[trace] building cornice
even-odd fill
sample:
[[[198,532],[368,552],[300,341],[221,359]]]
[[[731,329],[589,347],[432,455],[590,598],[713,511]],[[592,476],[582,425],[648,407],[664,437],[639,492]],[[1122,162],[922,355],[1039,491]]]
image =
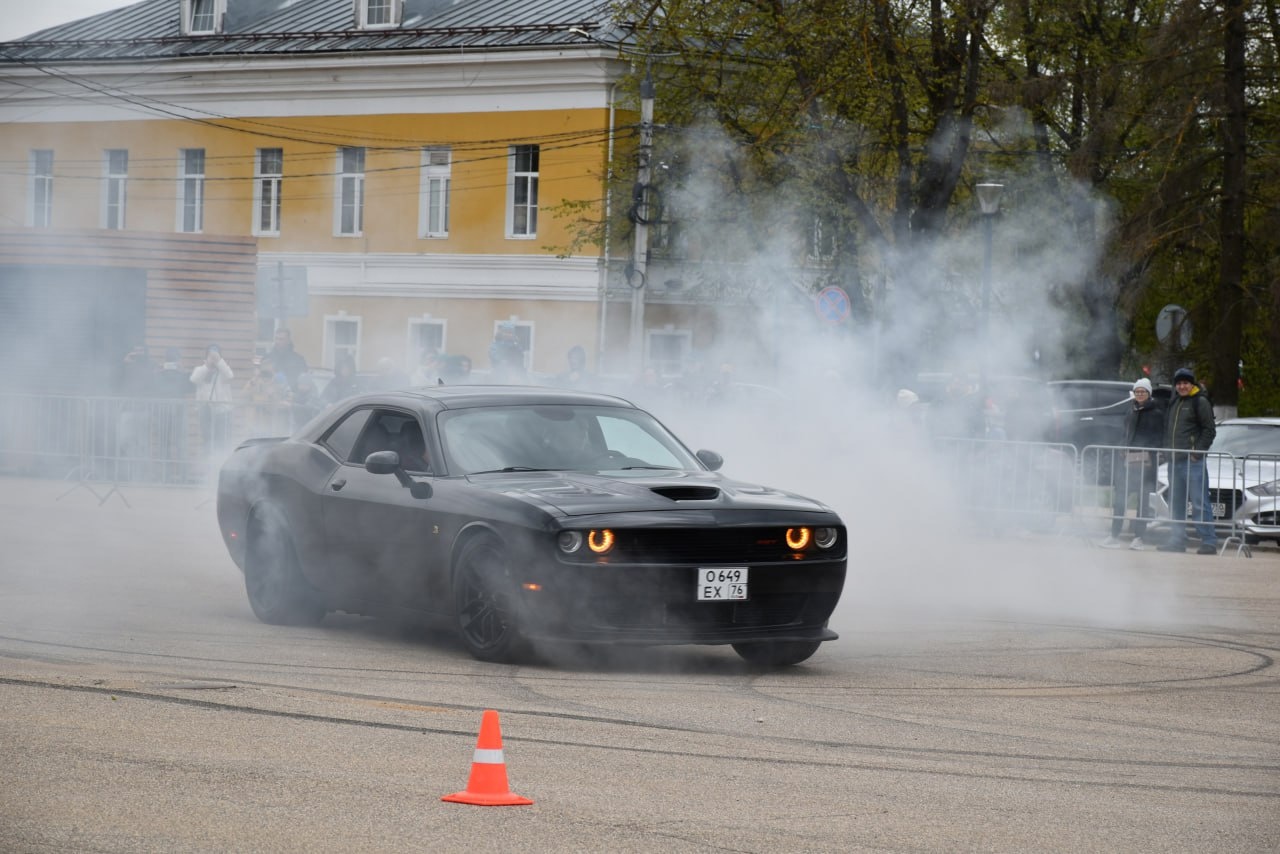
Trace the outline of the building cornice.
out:
[[[160,61],[47,64],[11,64],[0,66],[0,123],[84,121],[89,122],[185,118],[203,120],[214,118],[496,112],[608,108],[611,85],[628,69],[626,61],[567,48],[473,53],[457,52],[301,55],[207,59],[178,58]]]
[[[406,253],[379,253],[363,254],[311,252],[259,252],[259,268],[268,275],[278,265],[307,267],[308,290],[314,296],[389,297],[593,301],[598,298],[598,260],[588,257],[563,258],[538,256],[470,255],[434,255]]]

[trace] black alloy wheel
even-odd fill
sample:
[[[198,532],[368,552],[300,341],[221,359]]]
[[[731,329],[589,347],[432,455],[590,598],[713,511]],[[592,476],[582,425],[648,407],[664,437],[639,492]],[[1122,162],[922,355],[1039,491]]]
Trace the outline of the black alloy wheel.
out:
[[[264,623],[276,625],[314,625],[320,622],[326,610],[318,595],[301,574],[292,540],[282,523],[256,518],[251,525],[249,544],[245,565],[245,585],[250,605],[256,617]]]
[[[760,641],[737,643],[732,645],[735,652],[744,660],[752,665],[762,667],[787,667],[803,662],[812,656],[821,645],[821,641]]]
[[[505,661],[510,659],[522,644],[515,618],[511,583],[507,570],[506,555],[501,545],[490,536],[473,539],[464,545],[458,557],[453,580],[456,619],[459,635],[468,652],[477,659],[484,661]]]

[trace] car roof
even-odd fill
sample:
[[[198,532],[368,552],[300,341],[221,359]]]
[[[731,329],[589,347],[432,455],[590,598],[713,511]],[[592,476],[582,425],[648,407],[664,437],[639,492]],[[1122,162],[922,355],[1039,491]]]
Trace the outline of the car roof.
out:
[[[437,385],[361,394],[344,401],[345,408],[373,404],[394,404],[433,403],[440,408],[449,409],[483,406],[569,404],[635,407],[629,401],[615,396],[599,393],[558,388],[516,385]]]

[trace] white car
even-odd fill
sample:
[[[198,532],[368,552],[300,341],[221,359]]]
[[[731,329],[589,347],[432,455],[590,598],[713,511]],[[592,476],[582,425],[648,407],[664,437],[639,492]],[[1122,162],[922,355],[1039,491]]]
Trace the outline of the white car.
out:
[[[1267,417],[1229,419],[1217,425],[1216,437],[1206,456],[1211,507],[1215,524],[1224,525],[1230,520],[1236,525],[1246,542],[1256,543],[1263,539],[1280,540],[1280,418]],[[1167,500],[1168,482],[1167,465],[1162,464],[1158,471],[1157,493],[1153,493],[1153,513],[1159,526],[1168,525],[1170,516]]]

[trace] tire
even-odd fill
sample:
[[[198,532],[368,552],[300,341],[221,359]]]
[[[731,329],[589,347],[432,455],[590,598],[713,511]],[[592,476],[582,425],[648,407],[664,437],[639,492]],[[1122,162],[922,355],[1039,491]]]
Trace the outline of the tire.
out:
[[[459,637],[469,653],[478,660],[499,662],[511,660],[523,646],[515,617],[513,592],[505,551],[494,538],[486,536],[473,539],[464,545],[457,558],[453,579],[456,627]]]
[[[743,660],[755,666],[766,667],[785,667],[798,664],[810,658],[821,645],[821,641],[763,641],[759,642],[737,643],[732,645],[734,650]]]
[[[274,625],[316,625],[324,616],[326,610],[318,595],[301,574],[292,540],[283,524],[256,518],[251,528],[249,545],[245,566],[245,586],[251,608],[259,621]]]

